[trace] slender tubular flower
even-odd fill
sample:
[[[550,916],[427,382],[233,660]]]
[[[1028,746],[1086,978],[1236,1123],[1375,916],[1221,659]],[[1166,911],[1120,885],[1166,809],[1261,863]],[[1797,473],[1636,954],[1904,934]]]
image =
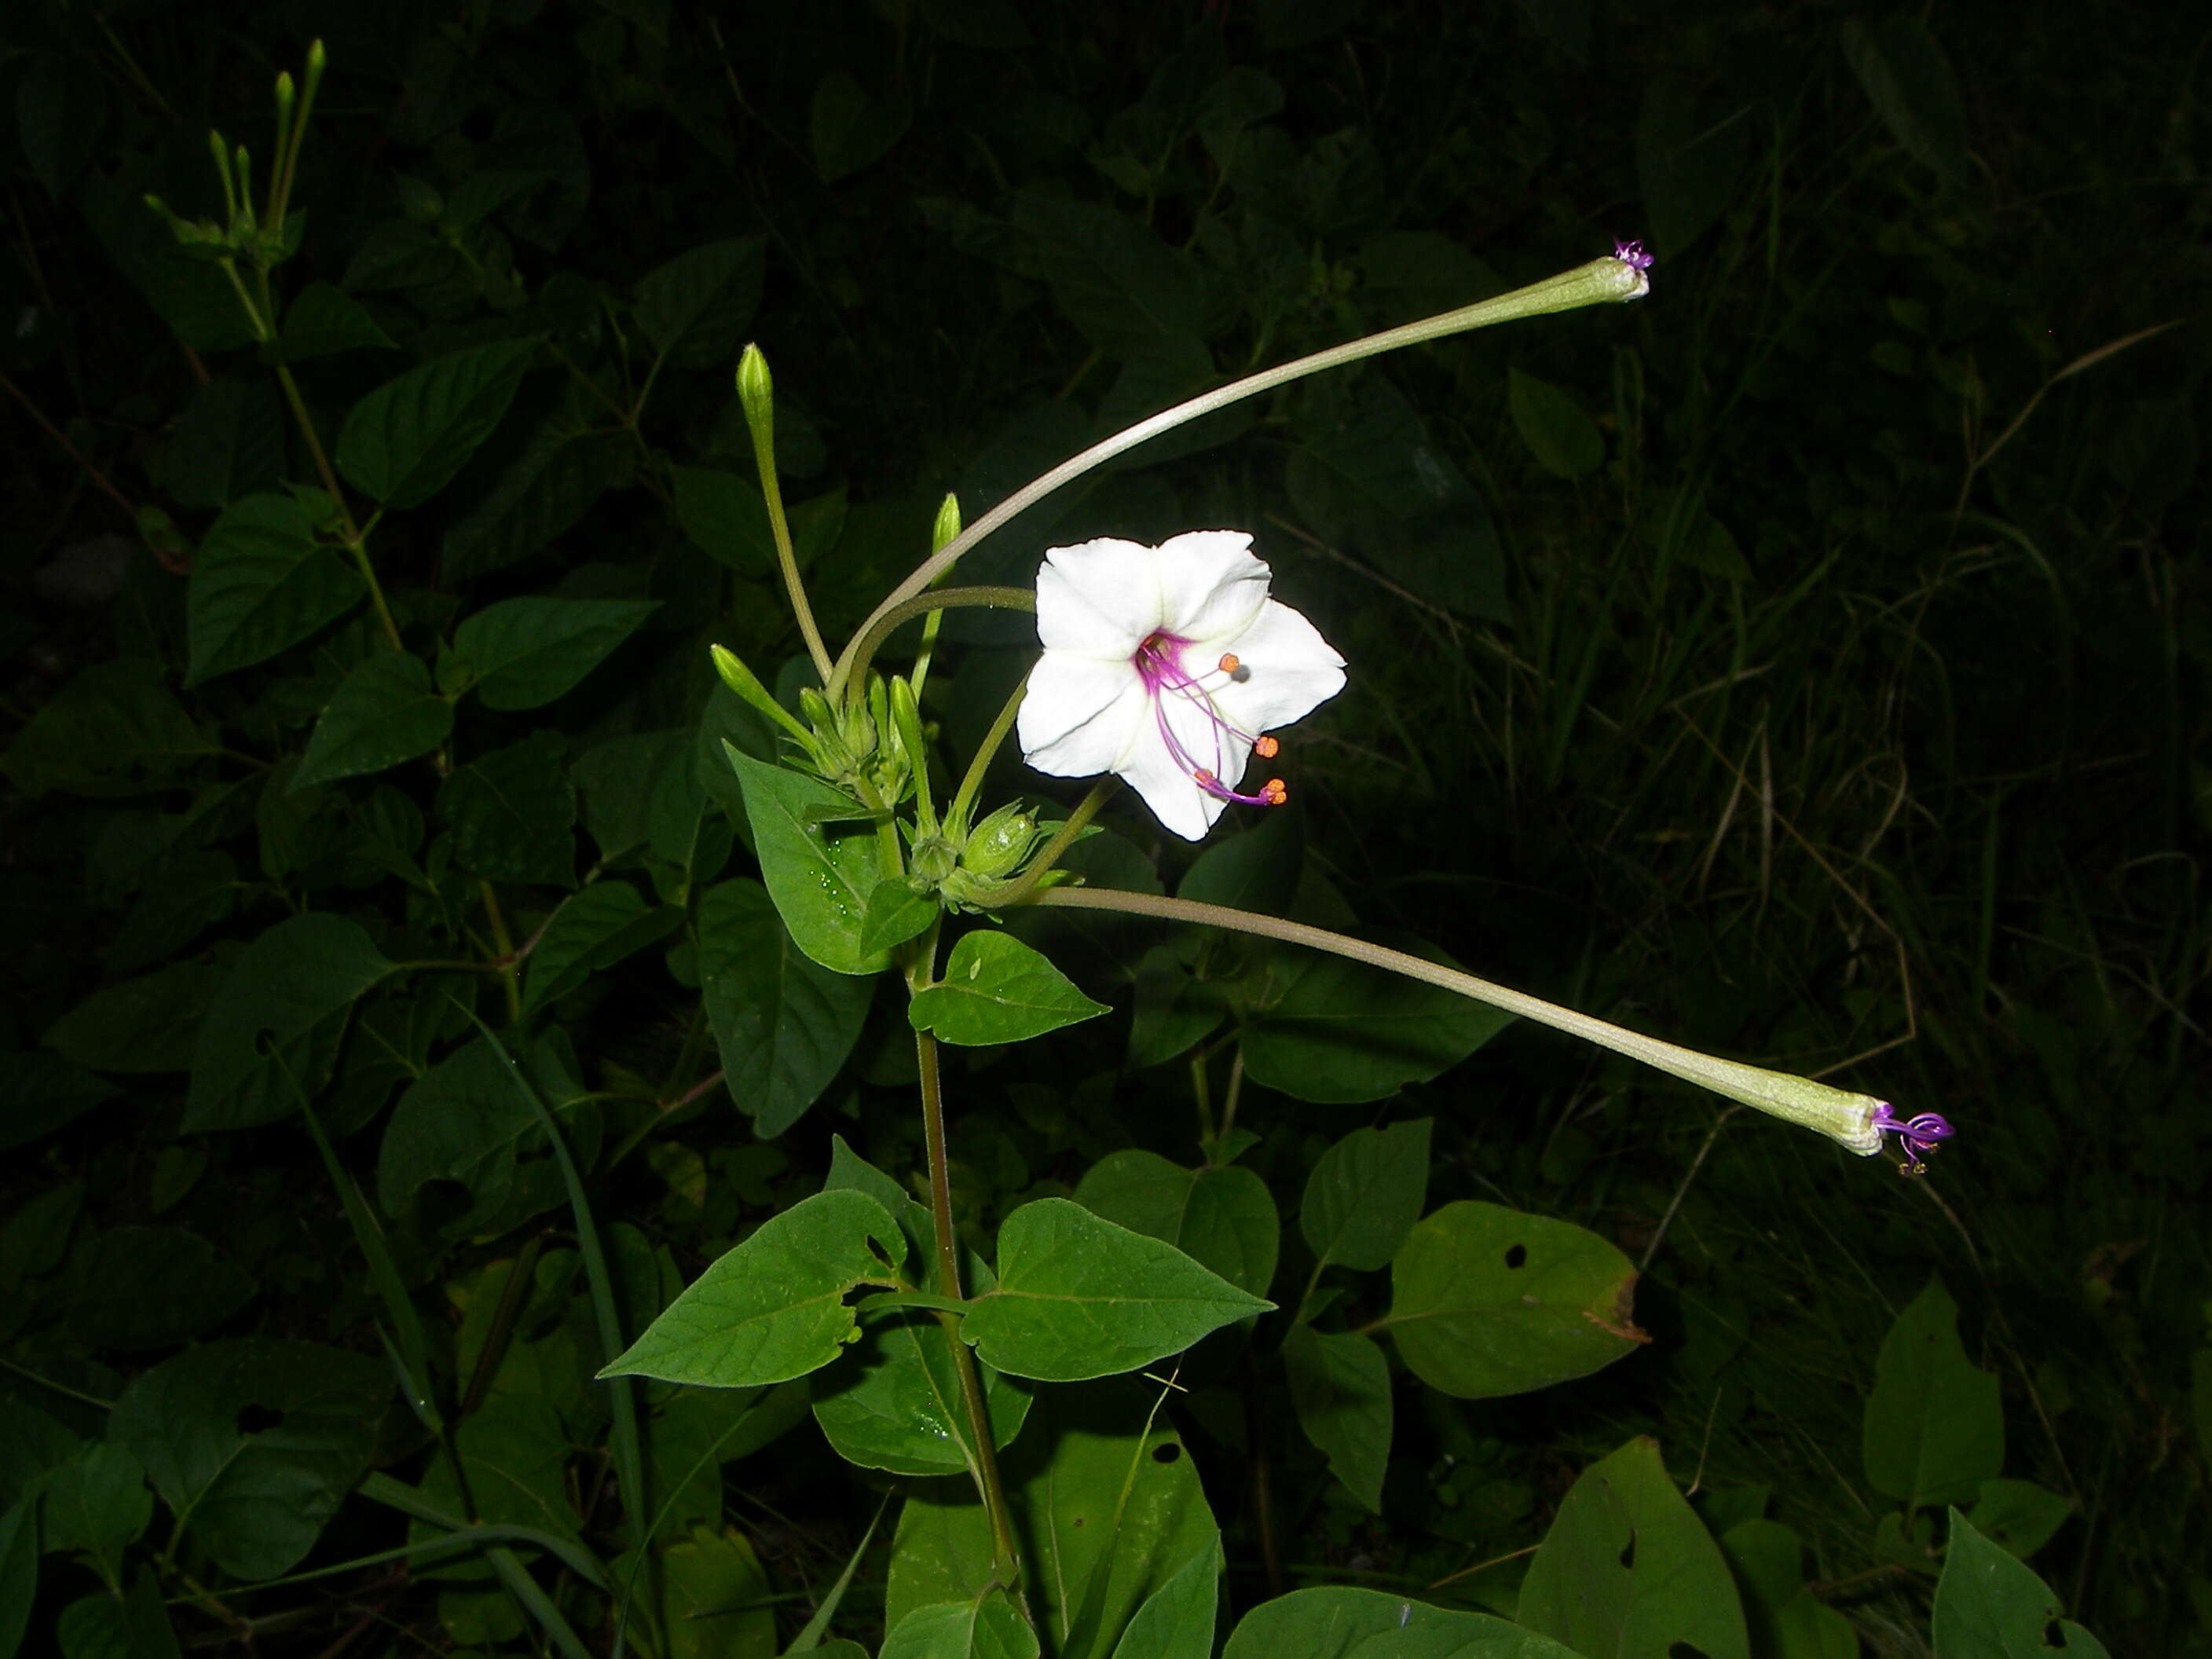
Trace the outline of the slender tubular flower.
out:
[[[1278,747],[1267,731],[1297,720],[1342,689],[1344,661],[1301,613],[1269,598],[1270,572],[1241,531],[1185,532],[1154,549],[1110,537],[1048,551],[1038,574],[1036,616],[1043,651],[1018,714],[1017,731],[1026,760],[1042,772],[1069,777],[1115,772],[1138,791],[1165,828],[1190,841],[1202,838],[1229,804],[1282,805],[1287,786],[1273,776],[1249,792],[1239,786],[1251,755],[1272,759]]]

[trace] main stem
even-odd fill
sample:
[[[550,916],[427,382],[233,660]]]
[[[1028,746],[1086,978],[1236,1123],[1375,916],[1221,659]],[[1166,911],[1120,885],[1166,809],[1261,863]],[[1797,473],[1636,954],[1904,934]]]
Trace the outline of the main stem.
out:
[[[1870,1157],[1882,1146],[1875,1113],[1884,1103],[1799,1077],[1724,1060],[1668,1043],[1424,958],[1315,927],[1231,908],[1170,897],[1109,890],[1056,887],[1032,891],[1019,902],[1042,906],[1117,911],[1231,929],[1322,951],[1425,982],[1558,1029],[1726,1097],[1827,1135],[1850,1151]]]
[[[982,1383],[972,1351],[962,1338],[960,1316],[942,1311],[936,1316],[946,1338],[969,1419],[977,1483],[991,1528],[996,1560],[994,1567],[1004,1587],[1018,1595],[1019,1554],[996,1456],[994,1441]],[[956,1299],[963,1297],[953,1217],[937,1040],[932,1031],[916,1030],[916,1054],[936,1251],[935,1273],[938,1295]],[[925,936],[909,980],[909,990],[918,992],[932,981],[939,929],[933,926]]]

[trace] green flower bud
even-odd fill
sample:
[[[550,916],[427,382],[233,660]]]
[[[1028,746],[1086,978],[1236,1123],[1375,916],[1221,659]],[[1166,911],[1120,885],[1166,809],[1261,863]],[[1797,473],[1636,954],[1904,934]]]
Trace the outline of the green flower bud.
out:
[[[757,451],[763,454],[773,454],[773,382],[765,357],[756,343],[746,344],[736,372],[736,387]]]
[[[932,553],[940,551],[959,534],[963,527],[960,509],[955,495],[948,493],[941,503],[933,525],[932,535]]]
[[[920,891],[935,891],[957,873],[960,861],[960,851],[942,836],[924,835],[915,840],[908,863],[910,882]]]
[[[1034,848],[1040,834],[1034,817],[1017,803],[1000,807],[984,819],[969,835],[961,854],[961,866],[971,874],[988,878],[1005,877],[1018,867]]]

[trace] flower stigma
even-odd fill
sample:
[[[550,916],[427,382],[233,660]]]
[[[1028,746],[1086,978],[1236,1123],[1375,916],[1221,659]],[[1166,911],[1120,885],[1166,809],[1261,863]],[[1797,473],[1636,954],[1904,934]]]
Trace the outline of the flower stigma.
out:
[[[1899,1170],[1904,1175],[1922,1175],[1926,1168],[1923,1156],[1955,1135],[1955,1128],[1945,1117],[1933,1112],[1917,1115],[1908,1119],[1899,1118],[1888,1103],[1879,1103],[1872,1117],[1872,1126],[1876,1132],[1897,1134],[1906,1161]]]

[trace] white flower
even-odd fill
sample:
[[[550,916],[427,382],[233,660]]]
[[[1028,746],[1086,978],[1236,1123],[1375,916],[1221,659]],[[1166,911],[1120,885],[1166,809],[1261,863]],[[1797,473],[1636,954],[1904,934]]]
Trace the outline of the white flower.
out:
[[[1250,536],[1241,532],[1203,531],[1181,533],[1156,549],[1109,537],[1048,551],[1038,574],[1036,617],[1043,652],[1018,713],[1018,732],[1026,760],[1042,772],[1069,777],[1115,772],[1136,789],[1165,828],[1190,841],[1202,838],[1229,802],[1279,805],[1288,793],[1279,777],[1247,793],[1237,787],[1253,751],[1271,758],[1277,744],[1265,731],[1296,720],[1342,689],[1344,661],[1300,612],[1269,599],[1270,568],[1249,551]]]

